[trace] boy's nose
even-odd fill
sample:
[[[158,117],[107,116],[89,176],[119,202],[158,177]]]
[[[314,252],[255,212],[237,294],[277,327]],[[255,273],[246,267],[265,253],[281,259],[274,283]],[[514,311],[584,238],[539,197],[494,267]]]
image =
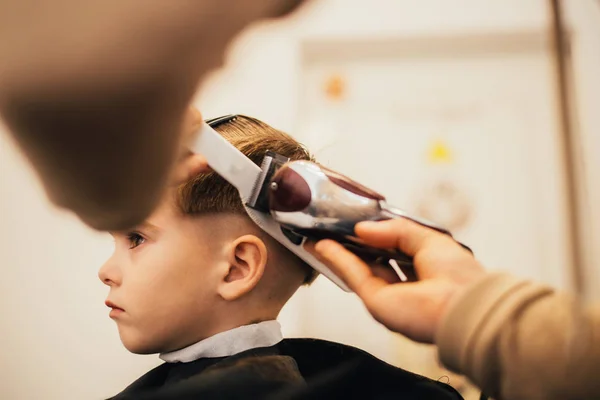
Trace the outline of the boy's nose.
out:
[[[114,257],[109,258],[99,270],[98,275],[99,279],[105,284],[109,286],[116,286],[120,285],[121,281],[121,275],[119,267],[117,266]]]

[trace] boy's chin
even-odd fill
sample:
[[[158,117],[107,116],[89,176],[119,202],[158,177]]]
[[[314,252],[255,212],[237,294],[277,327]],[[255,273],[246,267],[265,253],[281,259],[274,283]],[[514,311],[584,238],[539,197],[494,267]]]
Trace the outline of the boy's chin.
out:
[[[145,355],[161,353],[161,351],[153,348],[140,346],[131,345],[127,345],[124,343],[126,349],[132,353],[135,354],[141,355]]]
[[[122,333],[120,333],[121,342],[128,351],[132,353],[141,355],[152,354],[160,353],[164,351],[164,346],[157,341],[150,340],[145,337],[138,337],[135,335],[129,335]]]

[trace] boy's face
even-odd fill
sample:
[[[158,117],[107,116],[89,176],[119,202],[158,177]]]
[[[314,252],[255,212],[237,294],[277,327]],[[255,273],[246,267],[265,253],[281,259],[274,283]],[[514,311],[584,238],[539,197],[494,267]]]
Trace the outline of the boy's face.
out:
[[[106,301],[111,309],[110,316],[117,324],[121,340],[128,350],[135,353],[151,353],[171,351],[184,347],[215,333],[213,323],[218,312],[218,296],[216,289],[219,280],[218,265],[228,261],[222,255],[223,242],[214,223],[214,217],[186,217],[179,213],[171,202],[167,201],[143,224],[128,232],[112,232],[115,239],[115,252],[99,270],[99,279],[111,288]]]

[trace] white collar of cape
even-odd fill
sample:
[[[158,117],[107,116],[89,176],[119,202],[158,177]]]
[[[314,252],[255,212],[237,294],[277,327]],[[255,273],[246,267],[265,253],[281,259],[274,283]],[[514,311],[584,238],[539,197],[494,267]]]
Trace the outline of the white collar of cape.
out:
[[[283,340],[283,336],[279,322],[275,320],[272,320],[243,326],[219,333],[198,342],[182,349],[166,353],[160,353],[159,358],[168,363],[175,363],[180,362],[185,363],[194,361],[203,358],[214,358],[231,356],[250,349],[273,346]]]

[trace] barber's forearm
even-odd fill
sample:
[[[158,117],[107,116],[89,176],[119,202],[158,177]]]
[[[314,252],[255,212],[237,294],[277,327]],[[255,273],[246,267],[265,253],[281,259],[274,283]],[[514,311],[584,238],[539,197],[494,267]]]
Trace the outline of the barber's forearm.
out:
[[[440,348],[440,355],[443,362],[452,369],[465,374],[490,395],[500,399],[564,399],[594,398],[600,390],[600,382],[596,377],[597,367],[600,363],[600,309],[582,306],[572,297],[555,292],[546,286],[525,281],[506,275],[492,275],[475,284],[460,298],[455,301],[442,324],[436,341]]]
[[[40,176],[51,199],[57,204],[73,210],[88,224],[98,229],[119,229],[136,223],[148,215],[159,198],[180,144],[180,126],[184,112],[198,85],[207,72],[221,64],[226,45],[240,30],[256,19],[281,14],[292,2],[265,0],[249,2],[241,0],[181,1],[173,2],[138,0],[123,2],[88,2],[61,0],[53,2],[9,1],[0,6],[0,111],[11,132]]]

